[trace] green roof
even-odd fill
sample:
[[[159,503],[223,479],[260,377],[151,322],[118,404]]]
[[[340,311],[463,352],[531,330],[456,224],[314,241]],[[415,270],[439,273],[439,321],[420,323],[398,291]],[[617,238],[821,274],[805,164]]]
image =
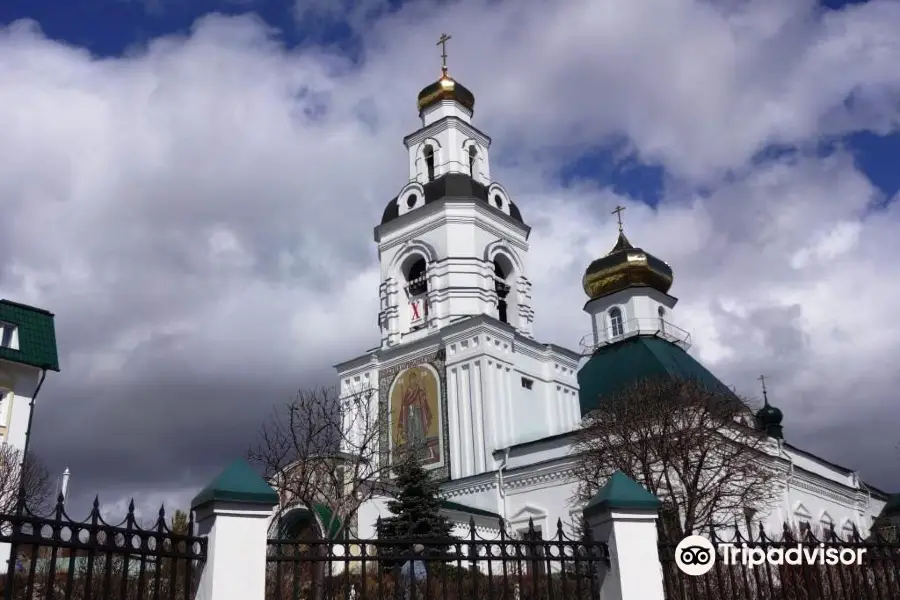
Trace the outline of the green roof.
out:
[[[661,504],[660,500],[638,483],[621,471],[616,471],[583,510],[585,514],[595,513],[610,509],[633,509],[658,510]]]
[[[192,510],[211,502],[218,501],[236,502],[274,506],[280,501],[274,489],[265,482],[252,468],[245,460],[236,460],[223,471],[192,500],[191,506]]]
[[[301,506],[290,509],[279,519],[278,528],[278,534],[281,539],[297,539],[303,527],[315,521],[315,517],[308,508]],[[329,529],[327,539],[334,539],[340,535],[344,537],[348,534],[347,530],[343,529],[341,519],[333,517],[333,512],[328,506],[321,504],[315,504],[313,508],[322,526]]]
[[[578,372],[579,396],[582,417],[598,406],[600,398],[615,394],[627,386],[640,380],[658,377],[692,379],[711,389],[721,390],[729,394],[733,393],[708,370],[678,345],[655,336],[636,336],[615,343],[600,347]]]
[[[59,364],[54,322],[54,315],[45,310],[6,300],[0,299],[0,322],[8,323],[16,326],[18,333],[18,349],[0,347],[0,359],[15,362],[53,371],[59,371]]]
[[[441,507],[446,510],[461,512],[475,516],[480,516],[500,519],[501,515],[498,513],[482,509],[471,507],[458,503],[446,500],[441,502]]]

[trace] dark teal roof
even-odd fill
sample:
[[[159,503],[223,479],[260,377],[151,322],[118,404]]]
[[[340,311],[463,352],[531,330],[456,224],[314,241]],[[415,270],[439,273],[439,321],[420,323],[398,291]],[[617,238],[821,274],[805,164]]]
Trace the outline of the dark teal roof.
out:
[[[446,500],[445,500],[440,504],[443,509],[455,511],[475,516],[480,516],[500,519],[501,515],[498,513],[482,509],[471,507],[458,503]]]
[[[59,371],[59,364],[53,314],[45,310],[6,300],[0,299],[0,322],[8,323],[16,326],[18,331],[18,350],[0,347],[0,359],[15,362],[53,371]]]
[[[278,495],[252,468],[245,460],[237,460],[230,465],[216,477],[213,481],[194,497],[191,504],[192,510],[214,501],[237,502],[248,504],[275,506],[279,501]]]
[[[635,336],[612,344],[601,346],[581,368],[578,373],[580,407],[582,416],[596,408],[600,398],[615,394],[627,386],[641,380],[658,377],[669,377],[695,380],[705,387],[733,395],[732,391],[683,349],[675,344],[655,336]]]
[[[278,528],[279,539],[297,539],[303,527],[316,522],[316,518],[307,507],[297,507],[289,510],[279,519]],[[313,508],[321,525],[320,530],[324,527],[329,527],[327,539],[335,539],[340,534],[345,537],[348,532],[342,526],[340,518],[333,518],[333,512],[328,506],[321,504],[315,504]]]
[[[890,496],[887,501],[882,511],[882,514],[888,516],[896,514],[900,514],[900,493],[895,493]]]
[[[586,515],[610,509],[629,509],[658,510],[661,504],[660,500],[638,483],[621,471],[616,471],[583,510]]]

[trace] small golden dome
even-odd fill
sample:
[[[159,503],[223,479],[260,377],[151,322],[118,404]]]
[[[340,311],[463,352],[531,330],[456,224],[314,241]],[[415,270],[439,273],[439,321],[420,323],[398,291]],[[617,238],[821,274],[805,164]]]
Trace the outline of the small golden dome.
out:
[[[634,248],[627,239],[624,234],[620,231],[617,243],[607,255],[592,262],[585,271],[582,282],[584,291],[592,300],[634,286],[642,286],[651,287],[663,293],[667,293],[673,283],[673,272],[667,264],[639,248]]]
[[[454,100],[466,108],[470,111],[474,111],[475,98],[472,92],[449,76],[446,70],[443,70],[442,75],[438,81],[423,88],[418,95],[417,102],[418,108],[420,112],[433,105],[445,99]]]

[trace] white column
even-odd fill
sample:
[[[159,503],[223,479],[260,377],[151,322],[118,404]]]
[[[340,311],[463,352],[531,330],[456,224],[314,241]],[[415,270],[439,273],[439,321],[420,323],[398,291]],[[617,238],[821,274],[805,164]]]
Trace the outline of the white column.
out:
[[[192,500],[191,508],[194,512],[199,535],[207,538],[206,559],[201,572],[195,600],[265,600],[268,521],[278,500],[278,495],[266,482],[261,479],[245,461],[238,459],[227,468]]]
[[[268,523],[272,512],[272,506],[234,502],[212,502],[195,510],[199,535],[207,537],[207,558],[200,577],[196,600],[265,600],[265,589]]]
[[[659,556],[656,523],[658,515],[659,500],[635,482],[618,471],[584,510],[584,516],[595,540],[608,544],[610,566],[601,565],[599,574],[601,600],[664,600],[663,572]]]

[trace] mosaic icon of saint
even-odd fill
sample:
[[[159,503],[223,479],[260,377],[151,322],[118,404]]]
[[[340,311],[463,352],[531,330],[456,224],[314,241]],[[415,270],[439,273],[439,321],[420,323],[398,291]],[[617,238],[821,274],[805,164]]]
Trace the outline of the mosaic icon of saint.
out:
[[[429,406],[426,391],[420,380],[419,373],[413,369],[408,375],[405,389],[402,396],[398,426],[405,443],[421,449],[426,443],[427,435],[432,419],[431,410]]]

